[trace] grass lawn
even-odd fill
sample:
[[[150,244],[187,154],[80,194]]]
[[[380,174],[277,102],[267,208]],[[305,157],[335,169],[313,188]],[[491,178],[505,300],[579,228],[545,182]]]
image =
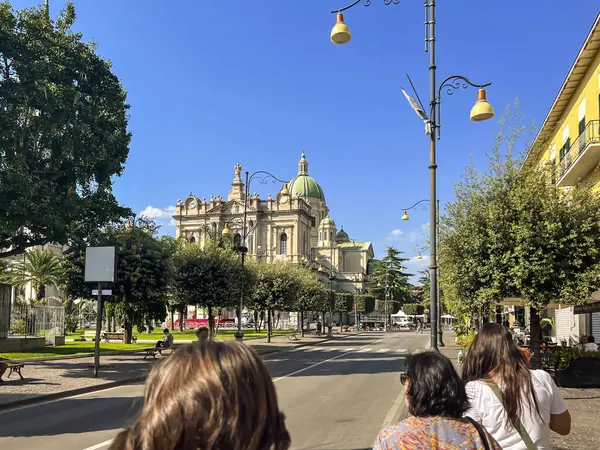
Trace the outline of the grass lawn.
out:
[[[40,349],[29,349],[22,352],[0,353],[0,359],[15,360],[30,358],[74,355],[83,354],[93,354],[94,350],[94,342],[73,342],[61,346],[38,348]],[[101,352],[121,350],[132,350],[138,348],[146,348],[149,344],[135,344],[105,343],[101,343],[100,348]]]
[[[164,335],[161,329],[158,328],[154,329],[152,333],[139,333],[135,327],[134,330],[134,335],[140,340],[155,340],[157,341],[163,339]],[[171,331],[175,341],[188,340],[196,340],[195,330],[186,330],[182,331],[177,330]],[[217,333],[216,340],[228,340],[233,339],[237,329],[226,328],[226,329],[220,328]],[[253,328],[248,328],[243,330],[244,338],[263,338],[267,336],[266,330],[257,333]],[[273,336],[279,336],[287,334],[291,334],[295,332],[295,330],[273,330]],[[85,332],[93,331],[93,329],[82,329],[77,331],[74,333],[68,333],[67,337],[78,337]]]

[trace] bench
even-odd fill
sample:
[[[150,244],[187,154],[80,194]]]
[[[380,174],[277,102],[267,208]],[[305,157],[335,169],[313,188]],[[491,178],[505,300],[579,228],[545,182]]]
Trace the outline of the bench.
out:
[[[7,374],[7,378],[11,378],[10,377],[13,373],[17,373],[22,381],[24,378],[22,375],[21,371],[24,367],[24,363],[7,363],[7,369],[9,369],[10,370],[8,376]]]
[[[141,351],[145,351],[145,355],[143,359],[147,359],[151,355],[155,360],[158,353],[162,356],[162,352],[169,352],[168,355],[172,354],[172,353],[178,349],[174,346],[166,348],[149,347],[144,349]]]
[[[291,341],[294,340],[299,340],[298,335],[298,333],[291,333],[289,334],[285,334],[284,336],[284,340],[286,340],[286,339]]]
[[[122,341],[124,339],[125,333],[119,332],[103,332],[102,335],[102,339],[107,343],[109,343],[111,339],[114,340],[120,340]],[[134,344],[137,340],[137,337],[134,335],[132,335],[132,341]]]

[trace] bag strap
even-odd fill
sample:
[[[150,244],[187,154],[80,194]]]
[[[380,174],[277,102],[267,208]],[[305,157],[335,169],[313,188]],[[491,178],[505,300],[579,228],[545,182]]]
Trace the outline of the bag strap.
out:
[[[520,419],[517,419],[517,425],[516,429],[520,436],[526,446],[527,450],[537,450],[537,447],[524,427]],[[499,386],[493,381],[486,381],[485,382],[491,389],[500,401],[504,407],[503,398],[503,394]]]
[[[483,444],[484,448],[484,450],[491,450],[489,444],[488,440],[482,427],[479,423],[472,418],[468,416],[465,416],[466,420],[467,418],[475,428],[477,431]]]

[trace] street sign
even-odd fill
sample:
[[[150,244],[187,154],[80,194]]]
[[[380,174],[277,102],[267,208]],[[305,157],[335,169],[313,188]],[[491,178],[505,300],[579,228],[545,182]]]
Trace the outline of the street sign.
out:
[[[112,295],[112,290],[101,290],[102,294],[100,294],[104,296],[108,296]],[[94,290],[92,290],[92,295],[97,296],[98,294],[98,290],[96,289]]]
[[[594,302],[596,303],[592,303],[583,305],[579,305],[574,307],[574,314],[584,314],[591,313],[600,312],[600,302]]]

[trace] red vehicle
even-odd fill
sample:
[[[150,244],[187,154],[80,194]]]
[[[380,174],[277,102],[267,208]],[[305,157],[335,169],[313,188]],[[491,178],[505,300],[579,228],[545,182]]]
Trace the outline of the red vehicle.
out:
[[[202,319],[192,319],[184,319],[184,329],[195,329],[203,327],[208,327],[208,318]],[[215,317],[215,325],[221,327],[231,327],[235,325],[235,319],[227,319]],[[174,322],[174,328],[180,328],[180,321],[179,319]],[[171,322],[169,320],[167,326],[170,326]]]

